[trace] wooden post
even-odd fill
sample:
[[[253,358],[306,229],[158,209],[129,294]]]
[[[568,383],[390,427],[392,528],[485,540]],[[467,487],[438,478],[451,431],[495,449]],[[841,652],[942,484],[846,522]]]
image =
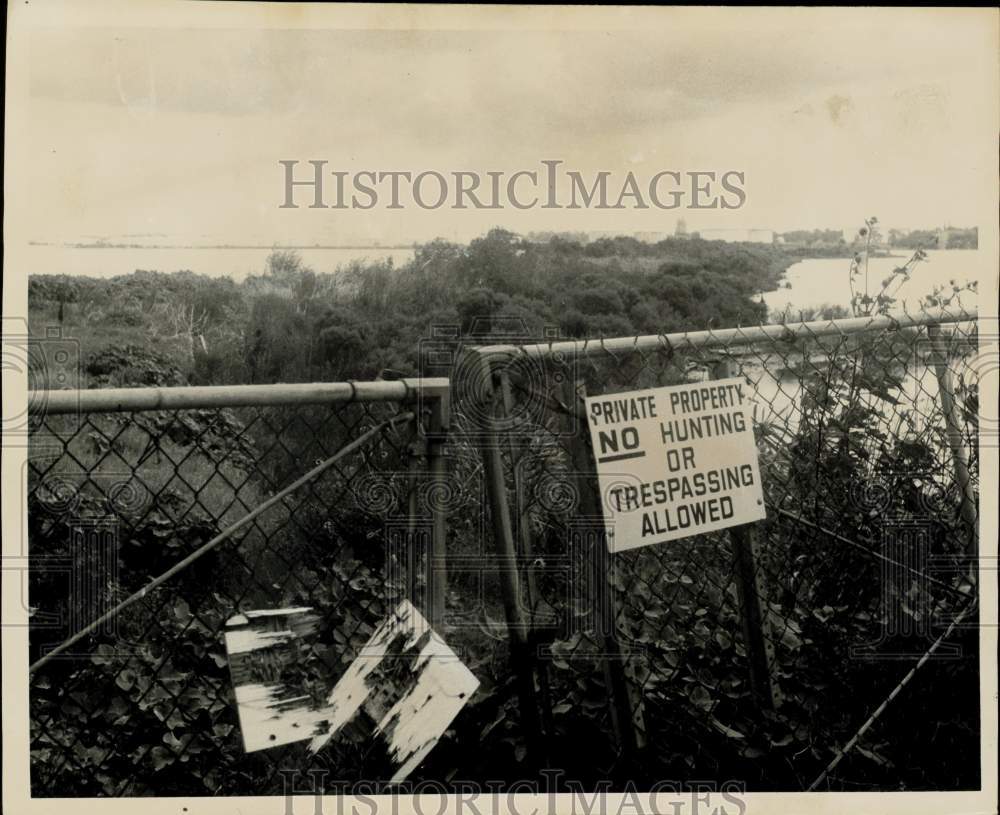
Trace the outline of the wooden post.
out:
[[[507,623],[511,663],[516,683],[521,721],[529,754],[536,766],[548,766],[534,681],[534,656],[527,636],[529,629],[520,600],[520,575],[511,522],[499,437],[493,417],[494,388],[492,367],[489,357],[481,356],[483,391],[477,395],[480,439],[479,445],[484,467],[485,488],[489,502],[498,572]]]
[[[961,516],[967,528],[968,536],[965,552],[974,559],[977,553],[978,513],[976,507],[976,497],[971,482],[967,451],[965,447],[955,399],[952,373],[947,362],[947,351],[938,325],[932,324],[927,327],[928,336],[931,341],[933,362],[938,383],[941,408],[945,419],[948,442],[951,449],[956,481],[960,490]],[[971,576],[974,581],[976,577],[976,568],[974,563],[971,567]]]
[[[595,627],[598,641],[602,649],[602,666],[609,697],[609,706],[613,727],[619,750],[625,759],[633,757],[643,741],[636,731],[644,729],[640,702],[634,709],[624,670],[624,657],[618,640],[615,622],[616,612],[615,598],[609,587],[612,559],[607,544],[603,514],[598,498],[596,468],[590,447],[586,413],[581,402],[587,391],[584,384],[568,377],[562,386],[565,405],[576,414],[577,427],[571,442],[576,491],[579,498],[579,515],[595,526],[595,534],[590,536],[594,592]]]
[[[752,694],[761,709],[774,709],[781,705],[780,691],[775,680],[774,651],[773,636],[768,618],[768,607],[763,582],[757,568],[759,546],[756,529],[752,523],[730,528],[729,535],[734,554],[734,562],[743,637],[748,660]],[[714,366],[713,375],[716,380],[738,375],[734,365],[730,359],[722,359]]]

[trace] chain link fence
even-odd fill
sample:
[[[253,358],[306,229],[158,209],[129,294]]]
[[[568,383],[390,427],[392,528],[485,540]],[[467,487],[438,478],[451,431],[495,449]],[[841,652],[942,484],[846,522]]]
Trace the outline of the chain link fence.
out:
[[[319,676],[339,675],[397,599],[411,596],[484,682],[459,729],[434,750],[420,773],[434,779],[499,777],[495,751],[477,758],[468,743],[509,742],[512,778],[532,777],[548,767],[591,787],[610,780],[646,786],[698,778],[760,790],[974,788],[980,779],[975,584],[979,438],[997,429],[978,425],[979,328],[975,313],[955,307],[912,315],[714,330],[686,334],[472,348],[450,363],[450,379],[330,385],[106,390],[34,394],[27,495],[30,543],[32,788],[34,796],[99,795],[274,794],[289,790],[286,772],[322,771],[334,780],[370,780],[366,743],[347,737],[311,757],[302,745],[243,753],[221,632],[229,616],[246,609],[309,606],[320,612],[322,633],[307,667]],[[760,524],[609,555],[581,398],[730,376],[742,377],[750,402],[768,515]],[[267,502],[316,464],[335,458],[324,472],[272,505]],[[224,530],[255,512],[238,530],[188,563]]]
[[[321,617],[320,633],[301,669],[317,683],[343,672],[381,620],[402,597],[420,598],[429,615],[434,608],[425,568],[444,521],[434,493],[441,488],[435,434],[447,418],[447,379],[326,385],[73,391],[35,394],[32,405],[28,476],[30,638],[32,674],[30,698],[32,788],[34,796],[275,794],[287,789],[285,772],[335,768],[332,779],[366,779],[367,744],[347,738],[311,757],[302,743],[245,755],[240,737],[222,633],[227,620],[237,612],[255,608],[310,607]],[[266,508],[208,552],[207,542],[263,506],[307,470],[333,460],[323,472]],[[126,610],[118,604],[136,595]]]
[[[677,335],[484,346],[467,355],[456,381],[458,400],[483,451],[497,553],[510,565],[506,591],[515,670],[524,676],[520,704],[538,712],[523,717],[537,761],[592,783],[608,777],[649,787],[665,778],[735,780],[752,790],[976,788],[979,779],[978,678],[974,575],[978,488],[978,326],[975,314],[955,306],[915,314],[704,331]],[[744,379],[752,411],[768,517],[763,523],[608,555],[582,397],[730,377]],[[949,636],[887,717],[870,725],[845,758],[839,752],[946,629]]]

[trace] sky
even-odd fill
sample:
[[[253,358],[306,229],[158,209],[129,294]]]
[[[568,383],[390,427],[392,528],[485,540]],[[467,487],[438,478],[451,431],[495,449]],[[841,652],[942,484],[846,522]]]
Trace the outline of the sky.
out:
[[[241,20],[233,3],[204,27],[190,13],[183,25],[153,26],[134,14],[115,26],[82,20],[41,24],[31,31],[18,118],[28,193],[21,203],[30,239],[60,241],[98,237],[157,236],[172,242],[288,243],[403,242],[441,237],[464,240],[497,225],[519,232],[546,230],[670,231],[681,216],[690,228],[846,228],[876,214],[884,224],[910,227],[984,225],[992,219],[997,127],[997,17],[994,10],[824,10],[704,12],[664,9],[637,14],[606,12],[608,26],[564,12],[560,31],[509,11],[501,25],[432,26],[411,16],[379,21],[380,29],[348,26],[337,16],[311,17],[312,30]],[[743,171],[747,202],[736,210],[426,210],[283,209],[283,160],[326,160],[331,170],[539,171],[543,159],[558,159],[586,176],[604,169],[620,180],[630,171],[645,179],[660,171]]]

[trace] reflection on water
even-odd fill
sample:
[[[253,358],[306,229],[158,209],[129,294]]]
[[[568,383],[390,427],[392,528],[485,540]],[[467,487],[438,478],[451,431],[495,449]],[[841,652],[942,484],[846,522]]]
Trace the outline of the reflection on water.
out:
[[[782,313],[788,310],[795,320],[800,309],[810,309],[828,305],[839,305],[849,309],[851,297],[849,274],[850,259],[842,258],[804,259],[790,267],[785,274],[785,281],[790,287],[764,293],[762,298],[768,309],[770,323],[780,321]],[[991,269],[988,253],[982,250],[932,250],[927,252],[927,260],[917,263],[910,278],[895,296],[901,305],[916,308],[922,298],[930,294],[936,285],[947,285],[953,280],[958,284],[981,279],[990,279],[996,270]],[[874,296],[880,289],[881,283],[895,268],[904,264],[910,255],[900,252],[900,256],[887,258],[871,258],[869,268],[869,291]],[[975,295],[965,294],[962,301],[968,306],[975,306]]]
[[[876,424],[873,431],[884,433],[887,438],[898,439],[923,435],[929,429],[945,429],[939,401],[939,383],[934,367],[914,358],[904,369],[901,365],[894,371],[879,374],[879,379],[889,383],[888,396],[899,404],[866,391],[861,392],[862,404],[869,408]],[[755,425],[766,429],[774,441],[789,441],[798,430],[801,417],[801,403],[804,387],[812,391],[814,379],[795,372],[754,363],[749,365],[744,362],[742,371],[752,384],[751,398]],[[975,353],[950,358],[948,364],[956,384],[975,382]],[[951,454],[945,446],[935,446],[940,463],[945,463]],[[897,376],[898,387],[891,387],[891,375]],[[827,422],[835,414],[828,410],[823,413]]]
[[[803,380],[809,388],[809,374],[824,374],[828,363],[823,351],[817,348],[818,354],[805,364],[806,376],[796,369],[803,361],[789,361],[777,353],[764,353],[742,360],[742,371],[754,385],[754,415],[757,422],[785,435],[794,433],[799,426]],[[884,399],[870,394],[869,404],[875,415],[881,417],[881,430],[894,437],[925,431],[929,418],[939,423],[938,382],[934,369],[915,354],[903,364],[897,364],[894,371],[879,371],[876,378],[890,385],[888,374],[892,372],[900,381],[899,387],[888,387],[888,395],[899,400],[899,407]],[[788,286],[762,295],[769,307],[769,322],[798,318],[798,310],[833,305],[849,308],[851,293],[848,275],[850,259],[806,259],[791,266],[785,276]],[[932,293],[936,285],[959,285],[990,277],[989,256],[982,250],[930,250],[926,261],[917,264],[910,278],[895,295],[900,309],[904,304],[912,311],[918,308],[921,299]],[[869,291],[874,294],[879,290],[882,280],[909,258],[909,252],[897,257],[871,259],[869,267]],[[975,358],[974,348],[948,361],[956,381],[975,382],[971,366]],[[975,293],[965,292],[955,302],[957,306],[976,307]]]

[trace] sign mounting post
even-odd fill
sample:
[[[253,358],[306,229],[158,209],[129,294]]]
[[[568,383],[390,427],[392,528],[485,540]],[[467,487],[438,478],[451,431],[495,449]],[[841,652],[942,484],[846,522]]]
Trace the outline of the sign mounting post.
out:
[[[716,379],[695,383],[586,398],[586,406],[607,532],[608,550],[613,553],[728,529],[734,551],[736,579],[753,692],[760,706],[774,708],[781,703],[773,672],[773,645],[768,635],[767,607],[756,563],[756,546],[753,523],[766,517],[756,444],[745,380],[733,376],[728,361],[715,366]]]

